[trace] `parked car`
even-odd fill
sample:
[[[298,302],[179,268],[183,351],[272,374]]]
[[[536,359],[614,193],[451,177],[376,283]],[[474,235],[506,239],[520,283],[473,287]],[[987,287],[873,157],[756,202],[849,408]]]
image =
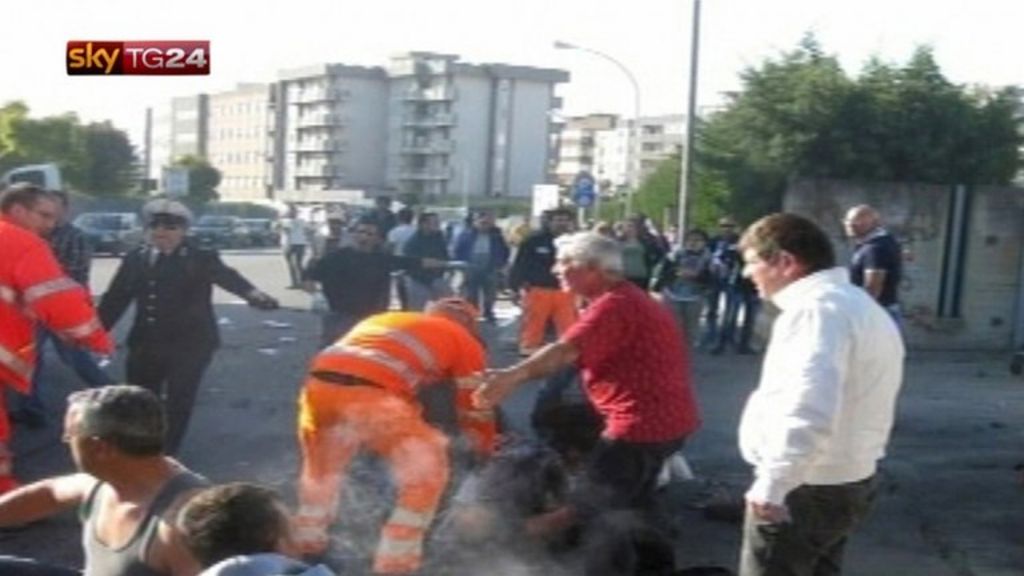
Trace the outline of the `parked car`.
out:
[[[238,217],[232,216],[207,214],[200,217],[191,228],[189,233],[200,246],[207,246],[222,249],[247,247],[249,243],[248,230]]]
[[[276,246],[279,242],[279,237],[274,220],[263,218],[251,218],[241,220],[247,230],[250,246],[261,247]]]
[[[79,215],[72,223],[84,232],[90,243],[94,253],[107,253],[117,256],[141,244],[143,240],[144,233],[139,216],[133,213],[113,212],[89,212]]]

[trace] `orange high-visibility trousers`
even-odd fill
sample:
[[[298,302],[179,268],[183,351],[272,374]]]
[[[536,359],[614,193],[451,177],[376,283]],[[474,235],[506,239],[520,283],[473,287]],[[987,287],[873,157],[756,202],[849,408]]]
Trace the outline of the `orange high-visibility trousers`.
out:
[[[576,301],[573,294],[560,289],[531,287],[525,291],[523,303],[523,319],[520,337],[520,351],[524,353],[531,353],[543,344],[546,326],[549,320],[553,320],[557,332],[560,336],[575,322],[577,315]]]
[[[295,519],[295,536],[300,549],[307,554],[323,554],[328,548],[328,531],[336,516],[343,477],[352,458],[361,447],[371,451],[390,463],[398,493],[395,508],[382,529],[374,560],[374,572],[382,574],[403,574],[417,571],[421,565],[424,536],[432,521],[449,477],[447,449],[448,441],[443,433],[426,423],[421,416],[421,407],[411,400],[384,389],[371,386],[348,386],[308,378],[300,396],[299,435],[303,459],[298,491],[299,509]]]

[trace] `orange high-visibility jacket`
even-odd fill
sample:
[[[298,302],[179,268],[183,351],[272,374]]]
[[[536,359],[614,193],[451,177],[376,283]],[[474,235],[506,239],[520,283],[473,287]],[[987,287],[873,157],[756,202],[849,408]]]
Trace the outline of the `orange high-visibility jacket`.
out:
[[[413,400],[419,387],[447,380],[454,380],[456,387],[456,409],[459,426],[481,454],[488,455],[492,453],[496,439],[496,430],[493,410],[473,408],[472,393],[479,384],[473,376],[486,367],[486,357],[483,345],[467,330],[456,322],[440,316],[416,312],[389,312],[372,316],[361,322],[335,344],[324,349],[313,360],[310,371],[314,376],[318,372],[331,372],[361,378]]]
[[[113,347],[110,337],[103,329],[92,306],[87,290],[64,274],[47,243],[36,235],[6,220],[0,219],[0,382],[11,386],[21,392],[28,392],[36,360],[35,341],[35,323],[39,322],[59,336],[104,354],[112,353]]]

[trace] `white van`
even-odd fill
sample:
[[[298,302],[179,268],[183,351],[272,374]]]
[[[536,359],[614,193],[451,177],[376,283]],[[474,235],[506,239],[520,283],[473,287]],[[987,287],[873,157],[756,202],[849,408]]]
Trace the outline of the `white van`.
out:
[[[62,190],[62,183],[59,168],[54,164],[49,163],[45,164],[28,165],[12,169],[0,176],[0,184],[7,186],[20,182],[26,182],[40,187],[47,190]]]

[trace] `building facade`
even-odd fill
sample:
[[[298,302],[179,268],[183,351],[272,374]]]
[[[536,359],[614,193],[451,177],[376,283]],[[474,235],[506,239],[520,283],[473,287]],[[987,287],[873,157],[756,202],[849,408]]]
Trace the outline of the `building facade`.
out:
[[[386,68],[328,64],[283,70],[272,85],[243,85],[234,91],[191,99],[197,103],[193,137],[184,132],[182,103],[176,98],[162,124],[159,110],[152,129],[153,172],[181,156],[186,142],[196,142],[195,151],[222,172],[222,199],[259,199],[296,200],[313,197],[350,197],[355,190],[369,195],[407,194],[428,202],[447,197],[530,197],[534,185],[550,183],[554,151],[552,117],[561,105],[554,88],[570,77],[565,71],[500,64],[468,64],[455,55],[410,51],[393,57]]]
[[[208,99],[207,161],[221,172],[221,180],[218,190],[221,201],[255,201],[268,199],[270,193],[270,163],[268,159],[271,141],[268,136],[272,118],[269,112],[270,86],[266,84],[242,84],[233,90],[210,95]]]

